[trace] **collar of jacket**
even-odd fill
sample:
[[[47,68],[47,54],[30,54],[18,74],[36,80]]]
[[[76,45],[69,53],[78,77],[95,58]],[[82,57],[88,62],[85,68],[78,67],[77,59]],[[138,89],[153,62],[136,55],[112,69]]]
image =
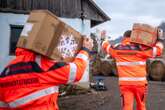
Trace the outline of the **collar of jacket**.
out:
[[[125,45],[130,44],[130,38],[123,38],[122,42],[121,43]]]
[[[27,49],[20,48],[16,48],[15,55],[18,56],[25,55],[34,56],[35,54],[35,53]]]

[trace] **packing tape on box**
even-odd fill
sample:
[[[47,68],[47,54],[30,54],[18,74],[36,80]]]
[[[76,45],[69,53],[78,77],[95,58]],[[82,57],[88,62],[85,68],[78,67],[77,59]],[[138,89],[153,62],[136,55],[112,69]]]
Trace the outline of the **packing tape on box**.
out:
[[[22,29],[21,36],[29,37],[28,36],[28,34],[32,31],[33,25],[32,23],[26,23],[24,26],[23,31]]]

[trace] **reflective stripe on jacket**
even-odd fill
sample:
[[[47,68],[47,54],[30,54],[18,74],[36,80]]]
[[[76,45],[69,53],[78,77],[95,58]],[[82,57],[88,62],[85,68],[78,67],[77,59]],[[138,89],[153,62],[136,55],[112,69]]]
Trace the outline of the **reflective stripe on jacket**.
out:
[[[73,83],[79,81],[81,78],[87,65],[88,57],[88,53],[86,49],[82,49],[77,55],[73,62],[68,63],[62,62],[58,62],[50,60],[44,57],[39,57],[34,53],[30,51],[23,49],[17,48],[16,53],[16,58],[12,61],[10,63],[4,70],[0,75],[0,110],[6,110],[10,109],[15,110],[15,109],[28,110],[32,109],[33,110],[58,110],[57,100],[58,96],[58,87],[60,84],[64,84]]]
[[[16,108],[28,103],[35,100],[42,98],[42,97],[56,93],[60,92],[58,91],[59,87],[57,86],[53,86],[42,90],[39,90],[27,95],[12,101],[7,103],[3,101],[0,101],[0,107],[11,108]]]
[[[109,54],[114,58],[116,59],[117,71],[118,69],[119,83],[121,85],[143,85],[147,83],[146,76],[146,60],[151,57],[160,56],[162,53],[162,48],[161,48],[158,46],[152,47],[154,48],[149,48],[145,50],[141,50],[139,46],[134,44],[128,44],[128,41],[126,45],[123,41],[121,44],[120,44],[114,47],[109,44],[109,42],[105,41],[104,41],[102,45],[102,48]]]

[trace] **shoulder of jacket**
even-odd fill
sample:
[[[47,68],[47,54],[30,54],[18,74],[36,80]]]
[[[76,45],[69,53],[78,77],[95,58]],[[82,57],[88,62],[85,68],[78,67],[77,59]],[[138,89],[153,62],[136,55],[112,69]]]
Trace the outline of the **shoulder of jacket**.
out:
[[[113,45],[114,48],[123,44],[119,43],[115,43],[117,44]]]

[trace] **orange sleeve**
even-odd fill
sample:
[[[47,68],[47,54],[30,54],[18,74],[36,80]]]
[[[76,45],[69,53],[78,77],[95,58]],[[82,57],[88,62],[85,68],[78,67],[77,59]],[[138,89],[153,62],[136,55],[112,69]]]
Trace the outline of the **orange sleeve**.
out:
[[[80,51],[78,55],[76,57],[73,63],[76,64],[77,68],[77,72],[76,76],[75,81],[76,82],[80,80],[81,80],[81,79],[83,75],[83,73],[84,73],[89,61],[89,56],[88,52],[87,52],[83,50],[81,51]]]
[[[89,58],[89,54],[88,54],[87,50],[84,49],[80,51],[75,58],[73,62],[68,63],[60,62],[55,63],[54,66],[52,66],[46,73],[45,71],[43,75],[39,75],[41,83],[45,83],[62,84],[73,83],[79,81],[81,78],[87,66]]]
[[[159,56],[161,56],[163,52],[163,44],[157,43],[155,43],[157,44],[153,47],[149,49],[144,51],[140,51],[139,54],[140,55],[147,58],[153,58]]]
[[[113,49],[108,41],[104,41],[102,44],[102,48],[104,52],[105,50],[105,52],[113,57],[115,57],[115,52],[116,54],[115,49]]]
[[[157,42],[155,46],[155,48],[157,48],[156,52],[156,56],[161,56],[163,54],[164,46],[162,42]]]

